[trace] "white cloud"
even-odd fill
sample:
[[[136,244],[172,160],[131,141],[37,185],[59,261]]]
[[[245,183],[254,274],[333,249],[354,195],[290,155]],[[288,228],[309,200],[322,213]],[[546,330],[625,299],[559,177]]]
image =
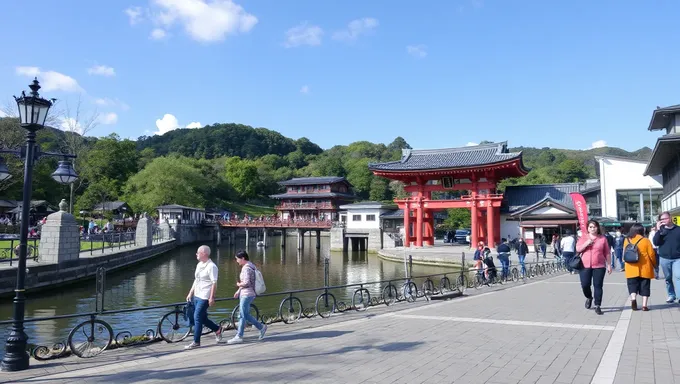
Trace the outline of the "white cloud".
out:
[[[98,98],[94,100],[94,103],[99,106],[110,107],[120,108],[121,110],[125,111],[129,110],[130,107],[124,102],[118,99],[102,98]]]
[[[101,116],[100,118],[100,122],[105,125],[111,125],[116,123],[118,119],[118,115],[116,113],[110,112],[112,113],[107,113]]]
[[[59,124],[59,128],[64,131],[77,133],[82,135],[83,131],[82,125],[76,120],[77,119],[72,118],[62,118]]]
[[[422,45],[408,45],[406,48],[408,54],[414,57],[419,58],[423,58],[427,56],[426,46]]]
[[[591,149],[598,148],[602,148],[607,146],[607,142],[604,140],[597,140],[591,144]]]
[[[468,146],[476,146],[480,144],[473,142],[469,142],[465,145]]]
[[[133,7],[131,7],[127,8],[124,12],[126,13],[129,18],[129,21],[131,25],[133,25],[137,24],[143,20],[142,11],[141,7],[137,6]]]
[[[170,114],[165,114],[162,119],[156,119],[156,125],[158,130],[153,134],[158,135],[162,135],[175,129],[182,128],[179,123],[178,119],[174,115]],[[200,122],[192,122],[183,128],[194,129],[204,127]]]
[[[283,45],[287,48],[297,47],[302,45],[317,46],[321,44],[323,33],[324,33],[321,27],[312,25],[310,26],[305,22],[289,29],[285,34],[286,36],[286,40]]]
[[[352,21],[348,24],[347,29],[335,32],[333,36],[334,39],[342,41],[347,41],[349,42],[357,40],[359,36],[364,35],[369,33],[376,28],[379,24],[377,19],[373,18],[363,18],[361,19],[357,19]]]
[[[253,15],[246,12],[244,8],[230,0],[213,0],[208,3],[204,0],[153,0],[156,6],[162,9],[155,17],[155,21],[167,29],[176,24],[180,24],[193,39],[202,42],[214,42],[224,40],[227,35],[233,35],[239,33],[247,33],[258,23],[258,19]]]
[[[66,92],[79,92],[83,91],[77,81],[71,77],[55,71],[42,71],[37,67],[20,66],[15,68],[17,76],[40,77],[39,81],[41,82],[41,91],[53,91],[58,90]]]
[[[98,65],[92,67],[88,69],[88,74],[93,75],[107,76],[108,77],[115,76],[115,72],[114,68],[103,65]]]
[[[300,93],[307,94],[310,92],[310,89],[308,85],[303,85],[300,90]]]
[[[160,40],[166,37],[167,35],[166,31],[162,29],[158,28],[154,28],[156,29],[153,29],[150,35],[150,38],[154,40]]]

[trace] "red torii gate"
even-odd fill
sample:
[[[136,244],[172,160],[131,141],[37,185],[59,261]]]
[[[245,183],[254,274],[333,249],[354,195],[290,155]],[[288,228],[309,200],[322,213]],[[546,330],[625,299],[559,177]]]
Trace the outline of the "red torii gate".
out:
[[[504,178],[524,176],[529,170],[523,165],[521,152],[510,153],[507,148],[507,142],[502,142],[457,148],[426,150],[416,150],[404,149],[401,160],[389,162],[369,164],[369,168],[375,175],[405,183],[405,191],[411,194],[407,199],[394,199],[400,209],[404,210],[405,246],[410,247],[413,242],[416,247],[434,244],[434,211],[452,208],[467,208],[471,210],[471,246],[475,247],[478,241],[483,241],[493,248],[500,239],[500,211],[503,195],[496,193],[496,184]],[[468,191],[468,194],[454,200],[432,200],[432,191]],[[411,223],[415,224],[411,232]]]

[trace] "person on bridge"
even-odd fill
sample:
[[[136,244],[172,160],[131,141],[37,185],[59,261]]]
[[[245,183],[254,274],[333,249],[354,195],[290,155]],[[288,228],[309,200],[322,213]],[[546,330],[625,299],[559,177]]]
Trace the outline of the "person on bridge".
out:
[[[656,255],[651,241],[644,236],[645,230],[643,226],[639,223],[635,223],[631,227],[627,237],[624,242],[622,247],[626,250],[626,254],[630,253],[629,249],[634,249],[637,256],[637,262],[625,262],[625,273],[627,280],[627,285],[631,300],[631,306],[632,310],[637,310],[637,295],[642,296],[642,311],[648,311],[648,301],[651,291],[651,279],[654,278],[654,268],[656,264]]]
[[[255,288],[256,278],[256,267],[253,263],[249,261],[249,256],[246,251],[242,250],[236,253],[235,257],[238,264],[242,267],[239,279],[241,280],[235,284],[240,288],[234,293],[234,298],[239,298],[239,302],[240,318],[236,336],[227,341],[228,344],[235,344],[242,343],[246,322],[252,324],[260,331],[259,340],[263,339],[267,330],[267,325],[261,323],[250,314],[250,306],[256,296]]]
[[[194,308],[194,323],[193,342],[186,346],[185,349],[192,349],[200,347],[200,342],[203,326],[205,326],[215,332],[217,343],[222,339],[222,331],[220,327],[208,318],[207,313],[208,307],[215,305],[215,294],[218,275],[218,267],[214,264],[210,258],[211,249],[207,245],[203,245],[198,248],[196,255],[198,262],[195,272],[195,280],[186,298],[187,303],[193,300]]]
[[[593,294],[591,284],[594,288],[595,313],[602,316],[601,306],[603,294],[603,284],[606,271],[610,275],[612,271],[611,262],[611,254],[609,242],[603,234],[598,221],[590,220],[587,224],[587,234],[580,238],[576,246],[576,251],[581,253],[581,259],[584,267],[579,271],[581,284],[584,295],[586,297],[585,308],[590,309],[593,303]]]

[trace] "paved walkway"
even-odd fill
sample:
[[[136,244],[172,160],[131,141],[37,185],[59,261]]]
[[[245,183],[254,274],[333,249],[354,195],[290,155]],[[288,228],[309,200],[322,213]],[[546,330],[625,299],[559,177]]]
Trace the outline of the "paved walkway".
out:
[[[651,312],[632,312],[627,306],[625,279],[622,273],[616,272],[605,280],[603,316],[584,309],[577,276],[563,274],[525,283],[508,284],[496,289],[471,290],[469,296],[448,301],[397,305],[393,307],[378,306],[363,313],[349,313],[289,326],[277,324],[270,326],[269,337],[263,342],[251,341],[242,345],[214,345],[208,337],[200,350],[182,351],[183,345],[162,343],[109,351],[93,359],[68,358],[42,363],[33,362],[31,370],[18,373],[2,373],[0,379],[13,382],[144,383],[176,382],[273,383],[620,383],[680,383],[680,308],[665,304],[663,281],[653,281]]]

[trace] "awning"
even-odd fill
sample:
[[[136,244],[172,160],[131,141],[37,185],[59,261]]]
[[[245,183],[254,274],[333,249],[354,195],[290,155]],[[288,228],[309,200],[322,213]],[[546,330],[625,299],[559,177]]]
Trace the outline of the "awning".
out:
[[[555,220],[546,220],[526,221],[520,223],[520,227],[556,227],[560,225],[573,225],[578,224],[578,220],[559,219]]]

